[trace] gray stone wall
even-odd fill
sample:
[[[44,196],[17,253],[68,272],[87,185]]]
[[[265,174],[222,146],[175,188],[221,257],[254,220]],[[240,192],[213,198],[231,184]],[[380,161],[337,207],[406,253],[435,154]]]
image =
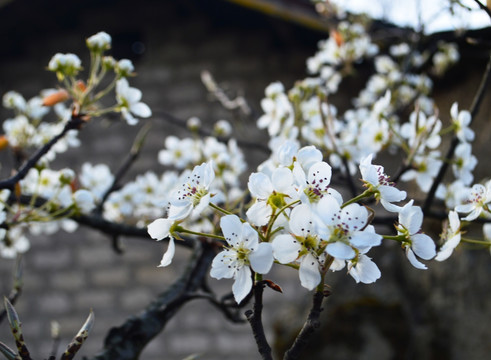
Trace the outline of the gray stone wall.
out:
[[[114,56],[133,58],[139,75],[131,83],[143,90],[144,100],[156,113],[150,121],[153,127],[140,159],[125,179],[147,170],[162,171],[163,167],[157,163],[157,152],[168,134],[183,131],[164,122],[158,115],[160,109],[183,119],[197,115],[207,124],[232,115],[210,99],[199,79],[200,70],[207,69],[229,90],[242,91],[257,114],[264,89],[271,81],[280,80],[288,87],[305,75],[305,59],[315,51],[315,43],[324,36],[238,8],[218,0],[183,0],[178,2],[108,0],[104,1],[30,1],[27,12],[25,2],[16,1],[0,9],[0,56],[0,93],[14,89],[29,97],[54,84],[54,75],[43,70],[54,52],[74,52],[86,59],[84,38],[102,30],[113,35]],[[397,258],[391,248],[382,247],[373,253],[384,275],[374,286],[358,285],[343,273],[335,274],[329,279],[334,295],[327,301],[324,322],[309,359],[484,359],[490,353],[487,321],[491,314],[489,277],[491,262],[485,251],[461,250],[445,264],[431,263],[429,271],[423,272],[410,268],[402,253]],[[95,328],[80,353],[91,356],[98,351],[109,328],[122,323],[127,316],[137,313],[177,278],[190,252],[180,248],[172,267],[157,269],[165,245],[151,240],[123,238],[124,254],[116,254],[111,247],[111,240],[97,231],[82,228],[75,234],[58,233],[54,236],[32,237],[32,249],[25,255],[24,292],[16,306],[22,319],[26,338],[34,354],[47,357],[51,347],[49,336],[50,320],[57,320],[61,326],[62,345],[71,339],[92,308],[96,316]],[[259,359],[248,324],[232,325],[211,306],[198,300],[187,305],[150,344],[141,358],[147,360],[182,359],[193,353],[201,354],[203,359]],[[114,172],[129,150],[136,131],[122,122],[94,121],[81,131],[82,146],[58,157],[57,165],[78,168],[85,161],[108,163]],[[299,288],[296,272],[286,269],[272,273],[271,278],[283,286],[284,294],[266,293],[266,328],[276,347],[281,348],[307,312],[310,302],[307,292]],[[438,94],[439,105],[446,110],[457,95],[467,107],[481,72],[482,62],[473,60],[461,69],[458,84],[442,84],[447,92]],[[13,262],[0,260],[0,292],[9,292]],[[487,96],[480,123],[483,129],[478,141],[484,150],[489,138],[489,100]],[[249,124],[243,124],[245,131],[240,131],[241,138],[266,140],[266,136]],[[248,151],[251,168],[266,156],[260,152]],[[224,294],[228,291],[231,282],[211,280],[211,284]],[[13,345],[5,322],[0,327],[0,340]],[[131,46],[141,42],[146,48],[142,54],[135,53]],[[360,84],[348,79],[348,93]],[[337,100],[345,103],[348,96],[340,96]],[[486,171],[487,158],[480,170]],[[2,111],[2,120],[9,115]]]

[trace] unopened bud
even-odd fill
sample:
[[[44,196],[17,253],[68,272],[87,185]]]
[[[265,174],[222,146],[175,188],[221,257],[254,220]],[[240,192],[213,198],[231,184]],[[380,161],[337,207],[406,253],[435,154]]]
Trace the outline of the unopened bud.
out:
[[[7,137],[5,135],[1,135],[0,138],[0,151],[6,148],[7,146],[8,148],[9,143]]]
[[[58,103],[66,101],[70,97],[68,92],[66,90],[62,89],[60,90],[55,92],[43,98],[42,106],[53,106],[57,104]]]
[[[330,32],[330,36],[332,36],[338,47],[344,44],[344,39],[340,32],[336,31],[337,30],[333,30]]]
[[[87,89],[85,84],[82,80],[78,80],[75,85],[77,90],[81,91],[83,94],[86,90]]]

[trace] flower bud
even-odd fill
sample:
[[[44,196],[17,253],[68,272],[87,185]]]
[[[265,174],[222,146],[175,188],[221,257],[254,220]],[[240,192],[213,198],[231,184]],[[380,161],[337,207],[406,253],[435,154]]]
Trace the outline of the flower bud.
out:
[[[7,137],[5,135],[1,135],[0,138],[0,151],[6,148],[7,146],[8,148],[9,143]]]
[[[134,71],[134,67],[130,59],[120,59],[116,64],[115,69],[118,76],[119,77],[125,77],[132,76]]]
[[[188,119],[186,124],[188,129],[191,131],[196,131],[200,129],[201,127],[201,120],[197,117],[192,117]]]
[[[230,123],[228,121],[224,120],[220,120],[215,123],[214,128],[214,133],[218,136],[223,137],[227,137],[231,135],[232,131],[232,127]]]
[[[87,46],[91,51],[100,53],[111,48],[111,36],[105,32],[100,32],[90,37],[86,40]]]
[[[102,59],[102,66],[105,71],[111,70],[115,68],[116,64],[116,63],[115,59],[111,56],[104,56]]]
[[[63,102],[69,99],[69,94],[66,90],[62,89],[60,90],[52,93],[43,98],[42,105],[45,106],[53,106],[58,103]]]

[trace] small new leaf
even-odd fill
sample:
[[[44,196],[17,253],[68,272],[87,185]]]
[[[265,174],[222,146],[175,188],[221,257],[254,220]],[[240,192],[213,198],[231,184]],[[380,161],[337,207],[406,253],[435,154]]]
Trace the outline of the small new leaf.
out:
[[[2,353],[5,357],[8,360],[17,360],[21,359],[15,352],[6,345],[1,342],[0,343],[0,353]]]
[[[27,360],[31,360],[30,354],[24,341],[21,329],[21,323],[17,313],[16,313],[15,309],[8,299],[4,296],[4,301],[5,309],[7,313],[7,317],[11,328],[12,333],[14,337],[19,355],[15,358],[18,359]]]
[[[90,331],[93,326],[94,322],[94,314],[92,310],[91,310],[89,315],[87,319],[75,337],[74,337],[61,357],[61,360],[70,360],[74,358],[74,357],[81,347],[83,343],[87,338]]]

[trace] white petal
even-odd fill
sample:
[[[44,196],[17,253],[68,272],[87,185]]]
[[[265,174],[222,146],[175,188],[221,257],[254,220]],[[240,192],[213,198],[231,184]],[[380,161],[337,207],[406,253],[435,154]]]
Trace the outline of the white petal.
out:
[[[152,114],[151,110],[150,110],[149,106],[144,103],[140,102],[129,105],[131,106],[130,107],[130,111],[137,116],[140,117],[146,118],[151,116]]]
[[[235,299],[238,304],[249,294],[250,290],[251,292],[252,284],[251,272],[248,266],[244,266],[239,268],[236,276],[235,281],[232,287],[232,291]]]
[[[290,215],[290,220],[289,224],[291,230],[295,235],[304,237],[310,234],[311,236],[313,233],[314,227],[311,210],[309,206],[305,204],[301,204],[293,209]]]
[[[158,267],[164,267],[170,265],[173,259],[175,252],[175,246],[174,239],[171,237],[170,236],[169,245],[167,250],[164,254],[160,264],[159,263]]]
[[[297,161],[301,164],[303,169],[308,172],[310,168],[314,163],[322,161],[322,155],[321,151],[315,148],[315,146],[305,146],[298,151],[297,157]]]
[[[248,223],[245,223],[241,224],[241,231],[240,240],[245,246],[247,248],[252,250],[257,248],[258,244],[258,234],[256,230]]]
[[[383,236],[377,234],[365,231],[358,231],[351,234],[352,238],[350,240],[350,244],[356,247],[357,248],[363,248],[375,246],[379,246],[381,244]]]
[[[362,229],[366,225],[368,216],[368,212],[365,207],[355,203],[353,203],[341,209],[340,214],[341,218],[338,221],[338,223],[342,224],[343,228],[352,231],[357,231]]]
[[[249,258],[250,263],[253,270],[258,273],[263,274],[268,273],[272,266],[273,262],[272,245],[269,243],[259,243],[257,250],[250,253]]]
[[[378,189],[382,198],[387,201],[392,202],[397,202],[401,201],[405,199],[407,195],[405,191],[400,190],[393,186],[382,185]]]
[[[336,258],[347,260],[354,258],[356,254],[354,250],[350,246],[338,241],[327,245],[327,246],[325,250],[327,253]]]
[[[292,262],[296,260],[301,249],[301,244],[290,235],[286,234],[283,234],[278,236],[273,240],[272,244],[273,252],[274,256],[280,263],[285,264]]]
[[[406,249],[406,255],[411,264],[416,268],[421,269],[427,269],[426,265],[425,265],[419,261],[417,259],[415,255],[412,250],[408,247]]]
[[[239,217],[235,215],[225,215],[220,220],[220,225],[223,234],[229,244],[236,248],[239,245],[242,234],[242,223]]]
[[[254,197],[261,199],[267,199],[273,191],[273,186],[269,177],[263,173],[252,173],[249,178],[248,185],[249,190]]]
[[[379,269],[375,263],[371,259],[365,255],[361,255],[356,265],[350,269],[350,273],[352,277],[357,281],[355,282],[361,282],[367,284],[373,283],[381,277],[381,273]]]
[[[416,234],[411,237],[412,244],[411,247],[415,254],[419,257],[426,260],[432,259],[436,254],[435,244],[429,236],[425,234]]]
[[[188,202],[190,203],[187,203],[182,206],[171,205],[169,208],[168,213],[168,219],[175,220],[181,220],[185,218],[190,214],[193,209],[192,203]]]
[[[281,193],[287,193],[291,192],[292,187],[293,183],[293,175],[291,171],[287,168],[278,168],[273,171],[272,178],[272,182],[274,189]]]
[[[309,290],[313,290],[321,281],[321,276],[319,270],[319,265],[317,260],[312,254],[308,253],[302,259],[301,264],[300,262],[299,276],[301,283],[301,285]]]
[[[174,222],[174,220],[173,220],[161,218],[155,220],[147,226],[147,231],[152,238],[157,240],[161,240],[170,235],[169,230],[170,232],[170,228]]]
[[[252,205],[246,213],[248,218],[251,223],[257,226],[263,226],[267,224],[272,214],[272,208],[264,201],[258,201]]]
[[[212,267],[210,271],[210,276],[217,279],[228,278],[232,278],[234,275],[236,269],[233,265],[235,257],[236,257],[236,253],[230,250],[224,250],[215,256],[212,263]]]

